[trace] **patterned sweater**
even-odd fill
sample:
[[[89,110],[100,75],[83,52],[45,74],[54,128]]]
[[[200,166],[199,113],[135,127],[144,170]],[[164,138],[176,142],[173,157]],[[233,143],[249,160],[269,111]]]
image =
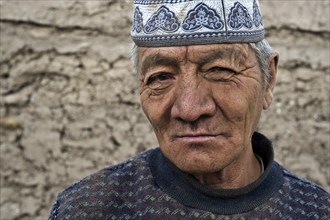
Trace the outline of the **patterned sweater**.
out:
[[[229,190],[210,189],[196,181],[192,176],[182,172],[163,156],[159,148],[153,149],[145,152],[120,164],[104,169],[93,174],[72,185],[59,194],[51,212],[49,220],[62,219],[106,220],[115,219],[215,219],[223,220],[236,219],[258,219],[262,220],[271,219],[290,219],[294,220],[309,219],[330,219],[330,194],[315,184],[296,176],[289,172],[273,160],[274,156],[271,142],[261,134],[255,133],[252,139],[253,151],[262,158],[266,168],[264,174],[255,182],[241,189]]]

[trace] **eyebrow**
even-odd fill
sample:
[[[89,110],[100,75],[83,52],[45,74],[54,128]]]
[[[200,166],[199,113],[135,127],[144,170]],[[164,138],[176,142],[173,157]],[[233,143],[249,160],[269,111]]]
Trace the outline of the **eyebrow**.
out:
[[[225,57],[224,53],[225,54],[222,50],[218,50],[214,51],[210,53],[209,53],[205,56],[201,56],[197,63],[200,66],[204,66],[206,64]]]
[[[245,61],[247,57],[240,49],[234,48],[223,48],[225,49],[211,51],[211,52],[204,56],[201,56],[197,62],[199,66],[203,66],[208,63],[212,62],[219,59],[226,59],[231,61],[235,61],[235,60],[240,64],[241,64]]]
[[[152,68],[156,66],[170,66],[176,69],[179,69],[180,67],[180,63],[178,59],[173,57],[168,56],[157,53],[158,54],[152,54],[146,57],[142,63],[141,70],[142,74],[146,73],[148,71]]]

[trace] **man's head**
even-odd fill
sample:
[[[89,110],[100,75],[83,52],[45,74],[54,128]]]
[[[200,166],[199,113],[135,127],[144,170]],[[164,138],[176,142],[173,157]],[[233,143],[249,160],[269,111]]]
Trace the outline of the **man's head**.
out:
[[[143,9],[148,1],[135,1],[139,3],[135,11],[135,18],[140,20],[133,25],[133,39],[138,46],[133,49],[133,60],[136,65],[136,71],[139,75],[141,100],[142,107],[153,127],[162,151],[166,157],[182,170],[192,174],[217,172],[232,164],[237,168],[252,155],[251,137],[257,126],[262,109],[267,109],[272,101],[272,94],[275,84],[278,55],[272,51],[268,44],[263,38],[263,30],[257,2],[245,1],[254,15],[254,21],[249,15],[249,10],[241,3],[230,1],[199,1],[180,1],[190,6],[190,10],[185,9],[186,15],[180,10],[180,16],[186,17],[180,20],[173,3],[168,8],[166,4],[149,4],[155,13],[150,13],[150,19],[143,23]],[[182,36],[194,30],[199,37],[183,40]],[[222,13],[213,6],[222,7]]]

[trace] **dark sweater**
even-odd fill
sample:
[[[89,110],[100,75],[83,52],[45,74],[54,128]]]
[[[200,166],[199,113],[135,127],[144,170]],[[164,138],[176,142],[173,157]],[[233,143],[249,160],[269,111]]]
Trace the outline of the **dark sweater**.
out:
[[[182,172],[163,156],[159,148],[147,151],[121,164],[104,169],[85,178],[69,187],[59,195],[51,211],[50,220],[61,219],[88,219],[92,220],[105,219],[249,219],[290,219],[294,220],[309,219],[330,219],[330,195],[317,185],[292,174],[275,162],[271,142],[261,134],[255,133],[252,139],[253,151],[262,158],[266,169],[262,176],[255,182],[241,189],[229,190],[216,190],[205,187],[188,174]]]

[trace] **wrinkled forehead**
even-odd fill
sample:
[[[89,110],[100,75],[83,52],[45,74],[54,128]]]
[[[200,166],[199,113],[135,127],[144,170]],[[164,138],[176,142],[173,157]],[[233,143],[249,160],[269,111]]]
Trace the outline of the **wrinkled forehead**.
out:
[[[171,47],[139,47],[138,52],[140,67],[141,72],[145,72],[150,66],[159,64],[164,65],[170,65],[174,63],[184,63],[189,62],[199,64],[210,62],[216,60],[220,60],[241,65],[248,61],[252,54],[254,53],[252,48],[247,44],[212,44],[208,45],[179,46]]]
[[[247,55],[248,52],[250,48],[249,44],[243,44],[217,44],[199,45],[183,46],[161,47],[139,47],[138,52],[139,50],[139,57],[142,58],[148,55],[153,54],[162,54],[173,55],[178,57],[183,55],[187,55],[187,56],[191,55],[202,54],[207,54],[211,52],[218,51],[223,53],[224,54],[233,53],[239,55]]]

